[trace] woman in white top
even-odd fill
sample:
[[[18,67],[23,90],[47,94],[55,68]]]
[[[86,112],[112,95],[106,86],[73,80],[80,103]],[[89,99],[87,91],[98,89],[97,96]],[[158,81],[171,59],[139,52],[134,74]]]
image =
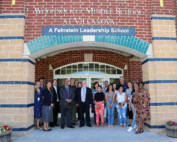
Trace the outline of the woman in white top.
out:
[[[121,128],[124,124],[124,127],[126,127],[126,121],[127,107],[127,95],[124,91],[123,93],[123,88],[121,85],[119,88],[119,91],[114,92],[116,93],[116,106],[118,114],[119,122],[120,122],[120,126]]]

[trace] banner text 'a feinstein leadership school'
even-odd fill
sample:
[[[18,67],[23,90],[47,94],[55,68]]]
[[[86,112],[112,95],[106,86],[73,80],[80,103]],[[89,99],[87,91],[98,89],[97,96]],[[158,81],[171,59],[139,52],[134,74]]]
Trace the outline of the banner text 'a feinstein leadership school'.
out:
[[[108,35],[125,36],[134,36],[135,34],[135,28],[133,27],[43,27],[42,30],[42,35]]]

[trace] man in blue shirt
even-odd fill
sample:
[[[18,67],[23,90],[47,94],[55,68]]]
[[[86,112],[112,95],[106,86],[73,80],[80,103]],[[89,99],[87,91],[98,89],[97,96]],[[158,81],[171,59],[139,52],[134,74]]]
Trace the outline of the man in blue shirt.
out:
[[[120,84],[117,85],[118,90],[120,88],[118,87],[123,87],[123,92],[125,92],[128,87],[128,86],[124,81],[124,79],[122,75],[120,78]]]

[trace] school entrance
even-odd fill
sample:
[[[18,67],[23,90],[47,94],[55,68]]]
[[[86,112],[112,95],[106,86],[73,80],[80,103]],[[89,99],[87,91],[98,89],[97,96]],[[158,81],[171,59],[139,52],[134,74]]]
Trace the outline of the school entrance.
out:
[[[49,2],[49,0],[43,0],[43,3],[38,0],[28,1],[16,0],[1,0],[0,5],[0,119],[3,124],[7,124],[13,127],[13,135],[26,135],[34,130],[34,84],[41,77],[48,81],[52,81],[53,79],[57,79],[59,85],[63,85],[63,78],[73,78],[81,81],[86,80],[89,87],[93,88],[93,82],[97,81],[101,84],[106,80],[110,83],[117,83],[120,76],[124,76],[125,82],[129,81],[138,82],[143,81],[145,84],[145,88],[149,90],[151,99],[150,104],[151,120],[145,121],[145,127],[148,131],[155,132],[165,132],[165,123],[169,120],[176,120],[177,116],[177,99],[176,95],[177,91],[177,67],[176,16],[177,3],[173,0],[144,1],[143,4],[141,0],[133,1],[124,0],[108,1],[102,0],[82,1],[72,0],[68,1],[54,0]]]

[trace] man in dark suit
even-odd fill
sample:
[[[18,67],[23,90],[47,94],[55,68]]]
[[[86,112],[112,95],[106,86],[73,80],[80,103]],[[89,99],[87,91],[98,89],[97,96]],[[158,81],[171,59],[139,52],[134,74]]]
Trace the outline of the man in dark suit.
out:
[[[57,85],[57,80],[53,80],[53,86],[51,88],[51,92],[52,90],[54,104],[53,113],[53,122],[50,123],[51,128],[52,127],[57,126],[60,126],[57,124],[59,109],[59,98],[60,100],[59,91],[59,87]]]
[[[90,115],[89,110],[92,106],[93,100],[92,93],[91,89],[87,87],[87,85],[86,81],[83,81],[82,83],[82,87],[79,89],[77,89],[76,102],[76,106],[79,107],[80,117],[80,126],[78,127],[83,127],[85,122],[84,119],[84,111],[86,114],[86,123],[88,127],[92,127],[90,123]]]
[[[65,78],[64,85],[60,87],[60,94],[59,92],[60,98],[60,102],[61,118],[61,128],[64,129],[65,123],[65,118],[66,116],[67,124],[68,128],[74,128],[74,126],[72,126],[72,114],[73,100],[75,96],[74,92],[73,87],[69,86],[69,81],[70,80],[66,79]]]

